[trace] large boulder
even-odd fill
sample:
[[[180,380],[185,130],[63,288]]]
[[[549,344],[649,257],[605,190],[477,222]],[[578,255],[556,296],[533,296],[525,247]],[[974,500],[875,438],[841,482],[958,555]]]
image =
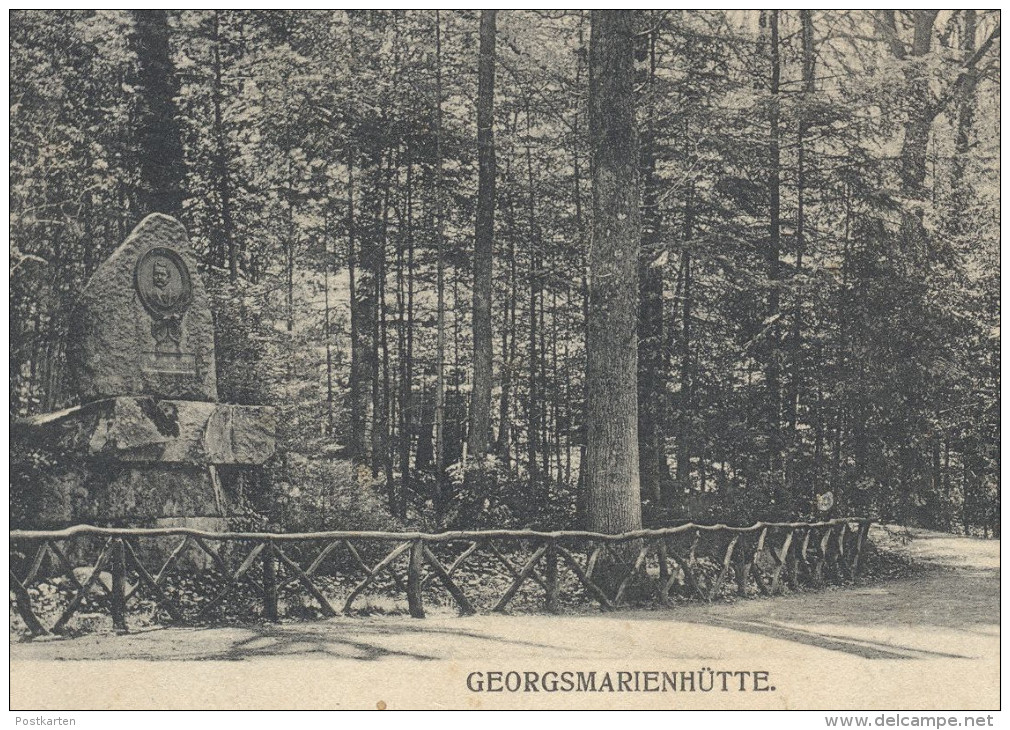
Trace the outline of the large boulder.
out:
[[[114,253],[92,275],[70,317],[67,360],[71,388],[82,403],[122,395],[149,395],[157,397],[209,401],[217,401],[214,344],[214,325],[209,302],[184,227],[172,217],[154,213],[145,218]]]

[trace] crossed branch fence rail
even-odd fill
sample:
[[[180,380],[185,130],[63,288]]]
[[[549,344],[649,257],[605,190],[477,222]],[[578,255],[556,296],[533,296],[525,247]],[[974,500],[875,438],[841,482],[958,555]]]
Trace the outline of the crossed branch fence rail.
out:
[[[586,531],[487,530],[436,533],[355,531],[300,533],[216,533],[184,528],[106,528],[83,525],[52,531],[11,530],[12,566],[9,577],[13,606],[32,636],[63,632],[90,595],[106,606],[116,631],[127,632],[130,609],[144,596],[176,624],[208,621],[228,598],[244,592],[264,620],[279,620],[286,595],[312,599],[322,617],[350,613],[366,591],[382,587],[396,595],[406,595],[410,616],[424,618],[426,604],[439,584],[461,613],[504,612],[528,582],[542,595],[542,609],[557,613],[564,603],[593,601],[606,611],[634,602],[670,605],[675,597],[711,601],[732,587],[731,576],[740,595],[751,589],[768,596],[792,589],[854,580],[858,575],[870,519],[842,518],[824,522],[760,523],[747,527],[690,524],[611,535]],[[169,585],[187,556],[212,564],[216,582],[196,607],[182,605]],[[31,588],[53,574],[61,576],[73,592],[54,622],[48,626],[39,615],[40,594]],[[145,541],[181,538],[158,568],[151,571],[143,559]],[[69,560],[67,545],[80,540],[93,540],[99,555],[83,572]],[[325,577],[361,575],[339,605]],[[492,592],[494,605],[477,605]],[[478,571],[465,583],[460,577],[468,571]],[[15,574],[14,563],[19,561],[22,575]]]

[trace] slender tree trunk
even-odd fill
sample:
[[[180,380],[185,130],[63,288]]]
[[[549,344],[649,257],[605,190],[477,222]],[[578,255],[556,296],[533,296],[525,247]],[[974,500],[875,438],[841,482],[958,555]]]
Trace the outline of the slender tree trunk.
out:
[[[407,264],[406,321],[401,323],[401,328],[406,330],[405,339],[405,349],[402,357],[401,394],[401,411],[402,425],[400,458],[401,484],[398,514],[403,519],[407,519],[408,498],[411,481],[410,456],[412,443],[413,425],[415,421],[412,380],[413,376],[413,356],[414,262],[413,217],[413,167],[412,150],[408,150],[407,169],[406,174],[405,233],[407,241]]]
[[[926,502],[929,508],[926,516],[926,527],[939,530],[949,527],[944,523],[943,514],[944,495],[943,490],[943,473],[941,457],[941,449],[940,436],[937,434],[932,437],[930,445],[931,453],[930,487],[929,498]]]
[[[377,371],[375,378],[376,385],[373,391],[373,411],[375,415],[375,425],[373,429],[373,476],[377,475],[380,465],[384,473],[391,514],[396,514],[396,500],[389,446],[391,421],[390,416],[390,369],[387,324],[386,289],[387,266],[386,261],[386,252],[388,237],[391,185],[391,177],[394,164],[394,151],[391,147],[387,153],[387,165],[382,184],[382,195],[381,218],[376,249],[376,297],[377,301],[376,334],[376,346],[381,355],[381,380]]]
[[[288,168],[287,193],[287,231],[284,240],[285,264],[285,291],[286,313],[286,330],[289,334],[293,332],[294,324],[294,289],[295,251],[297,240],[297,229],[294,214],[294,199],[295,195],[293,167],[289,159]],[[289,346],[293,343],[289,336],[288,342]]]
[[[380,368],[380,352],[383,282],[385,275],[385,246],[382,234],[382,222],[385,193],[384,152],[378,141],[372,140],[361,156],[359,168],[368,184],[361,186],[362,214],[356,217],[356,237],[359,245],[356,287],[354,293],[356,308],[351,310],[352,319],[357,314],[358,320],[353,329],[359,346],[351,349],[352,395],[357,402],[357,427],[361,429],[356,436],[354,455],[363,466],[368,465],[372,476],[377,477],[383,464],[386,422],[385,403],[382,392],[382,374]]]
[[[531,482],[536,483],[539,478],[538,454],[539,450],[538,438],[540,429],[539,410],[541,406],[541,395],[538,388],[537,317],[537,305],[540,274],[539,265],[539,229],[535,216],[534,179],[531,145],[531,136],[532,129],[529,100],[527,96],[526,103],[527,139],[526,148],[526,155],[528,186],[527,206],[529,235],[529,304],[528,308],[529,320],[528,368],[529,379],[527,411],[527,433],[528,471]]]
[[[690,249],[686,247],[682,254],[682,319],[680,348],[681,352],[680,365],[680,398],[679,431],[677,442],[677,479],[680,485],[681,494],[691,491],[691,467],[693,431],[693,370],[691,358],[692,276],[692,258]]]
[[[375,344],[373,338],[373,328],[375,317],[375,281],[372,275],[373,256],[370,250],[374,242],[369,240],[371,232],[367,230],[359,231],[358,218],[355,213],[355,154],[352,148],[348,169],[348,227],[349,269],[351,300],[351,367],[350,384],[351,410],[351,437],[349,441],[349,448],[352,459],[361,466],[369,463],[369,414],[372,403],[372,383],[374,376]]]
[[[699,482],[700,490],[703,494],[708,491],[707,482],[707,447],[703,447],[699,456]]]
[[[396,426],[397,434],[395,441],[396,453],[392,458],[398,460],[401,478],[395,513],[398,517],[401,513],[402,496],[406,488],[406,475],[409,468],[409,441],[406,391],[409,387],[406,377],[406,304],[405,279],[405,224],[406,215],[403,209],[398,209],[396,258],[397,341],[398,383],[398,406]],[[399,166],[397,172],[396,187],[401,190],[399,171]],[[404,450],[407,454],[406,466],[403,457]],[[403,208],[409,204],[405,202]]]
[[[842,186],[844,216],[843,223],[843,241],[841,271],[841,285],[838,294],[837,318],[838,326],[838,382],[845,382],[848,378],[851,359],[849,355],[848,302],[850,295],[849,286],[851,267],[851,239],[852,205],[849,183]],[[832,484],[836,490],[841,486],[842,443],[845,426],[846,403],[840,401],[835,405],[834,432],[834,457],[832,461]]]
[[[663,320],[664,268],[660,260],[664,249],[661,237],[658,204],[658,182],[656,178],[655,113],[656,30],[640,38],[639,61],[647,64],[643,83],[646,104],[645,127],[641,142],[641,170],[643,194],[642,209],[642,247],[639,269],[640,294],[639,300],[638,377],[639,421],[639,460],[642,495],[654,505],[660,504],[663,475],[667,471],[662,416],[665,410],[665,389],[663,359]]]
[[[327,435],[332,434],[334,425],[334,398],[333,375],[332,332],[331,321],[332,317],[330,297],[330,275],[334,257],[331,252],[330,245],[330,215],[328,209],[324,214],[323,244],[324,254],[323,258],[324,264],[324,336],[326,359],[326,394],[327,422],[326,431]]]
[[[560,482],[562,478],[561,443],[560,428],[560,391],[567,386],[561,381],[559,369],[558,332],[558,310],[556,289],[551,291],[551,359],[550,370],[555,383],[553,390],[552,407],[552,442],[554,447],[555,465],[556,469],[555,474],[556,481]]]
[[[794,288],[794,304],[792,316],[792,329],[790,342],[791,354],[791,375],[788,414],[790,431],[794,440],[798,440],[799,405],[802,375],[801,369],[802,341],[802,284],[797,284]],[[805,204],[807,167],[806,146],[807,119],[801,116],[798,127],[797,152],[797,207],[796,230],[796,258],[795,277],[801,277],[806,246],[806,233]],[[803,66],[803,94],[809,98],[814,92],[814,53],[813,40],[814,30],[811,10],[800,10]]]
[[[571,362],[569,354],[568,337],[563,340],[563,352],[562,356],[563,368],[563,376],[565,400],[564,417],[565,430],[564,463],[563,482],[566,488],[571,488],[571,457],[573,436],[572,429],[573,416],[572,409],[572,388],[571,384],[572,374]],[[570,289],[566,298],[566,304],[570,304]]]
[[[442,163],[442,57],[440,12],[435,10],[436,67],[436,101],[435,142],[436,150],[435,177],[437,256],[437,328],[434,458],[436,489],[439,499],[439,509],[445,509],[449,498],[444,479],[445,457],[445,348],[446,344],[445,321],[445,258]]]
[[[588,250],[586,228],[583,214],[582,191],[582,168],[579,150],[581,142],[581,113],[576,109],[572,123],[573,135],[572,154],[573,176],[573,193],[575,210],[576,230],[581,255],[578,262],[581,276],[579,289],[581,305],[583,342],[588,343],[589,290],[588,285]],[[582,528],[588,525],[587,495],[585,489],[585,430],[586,404],[588,400],[588,380],[584,377],[581,396],[582,408],[581,430],[583,435],[579,440],[579,452],[578,475],[576,479],[576,524]],[[576,64],[576,87],[581,88],[583,66],[582,59],[587,57],[584,31],[585,23],[585,12],[580,9],[578,30],[579,36],[578,43],[579,55]],[[588,372],[588,349],[584,348],[586,355],[583,372]]]
[[[481,10],[478,73],[477,131],[478,137],[478,190],[475,235],[473,296],[473,380],[471,406],[471,426],[469,434],[469,453],[479,461],[487,453],[491,429],[492,373],[493,350],[492,314],[494,229],[496,166],[494,142],[494,99],[496,10]]]
[[[549,387],[546,369],[546,336],[545,289],[542,280],[538,288],[539,329],[538,374],[541,396],[538,409],[540,418],[538,443],[541,447],[541,471],[549,481],[550,475],[550,435],[548,429],[548,394],[553,399],[553,389]],[[546,262],[541,258],[541,270],[545,275],[548,271]],[[545,498],[549,497],[549,487],[545,479],[544,490]]]
[[[616,533],[641,527],[638,451],[637,372],[637,318],[638,264],[641,242],[637,131],[635,125],[634,61],[634,13],[630,11],[592,11],[590,51],[590,98],[589,111],[593,177],[593,241],[590,253],[587,428],[586,469],[587,518],[591,530]]]
[[[460,350],[461,322],[463,314],[459,289],[461,275],[459,266],[452,266],[452,319],[453,355],[452,366],[449,371],[452,375],[450,382],[453,395],[451,409],[447,402],[447,444],[446,461],[461,459],[466,442],[465,430],[469,421],[468,410],[468,403],[463,403],[459,397],[461,384]]]
[[[767,466],[774,476],[782,475],[781,402],[779,327],[777,321],[780,311],[780,273],[781,225],[780,178],[781,170],[779,93],[780,89],[781,67],[779,29],[779,10],[772,10],[767,12],[770,33],[771,79],[769,180],[770,218],[768,243],[766,247],[766,266],[770,284],[767,301],[767,354],[765,362],[765,378],[766,394],[763,424],[767,441]]]
[[[512,409],[512,394],[515,369],[517,332],[516,327],[516,310],[518,270],[515,244],[516,232],[514,202],[510,193],[504,199],[505,226],[508,243],[508,268],[507,295],[503,299],[502,357],[503,357],[502,383],[499,412],[499,430],[497,452],[507,467],[511,469]],[[510,179],[510,163],[507,161],[505,180]]]
[[[683,228],[684,247],[681,256],[679,279],[681,310],[681,334],[679,346],[680,358],[679,368],[680,382],[680,398],[678,420],[676,473],[679,494],[684,495],[691,491],[691,472],[692,446],[694,439],[693,392],[693,367],[691,358],[692,336],[692,242],[694,234],[695,200],[695,188],[692,180],[688,186],[684,209]]]

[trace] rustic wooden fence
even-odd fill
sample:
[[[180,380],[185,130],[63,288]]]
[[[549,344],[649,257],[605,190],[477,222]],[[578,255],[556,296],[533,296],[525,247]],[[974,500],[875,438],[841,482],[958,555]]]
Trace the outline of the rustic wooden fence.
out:
[[[83,525],[55,531],[11,531],[11,603],[32,636],[63,632],[83,604],[106,608],[117,631],[128,631],[128,617],[141,599],[156,607],[167,621],[182,624],[213,620],[224,602],[242,593],[261,619],[274,620],[296,613],[282,610],[310,599],[315,605],[314,615],[352,614],[364,593],[381,589],[386,595],[405,596],[410,616],[425,617],[425,601],[435,600],[437,591],[462,614],[505,611],[523,589],[527,609],[557,612],[564,606],[595,602],[606,611],[633,603],[670,605],[679,600],[711,601],[729,591],[773,595],[783,591],[853,580],[858,573],[870,520],[847,518],[815,523],[760,523],[747,527],[688,525],[611,535],[582,531],[541,532],[526,530],[457,531],[436,534],[345,531],[288,534],[207,532],[184,528],[103,528]],[[198,602],[180,600],[170,577],[194,573],[179,566],[185,561],[202,560],[215,580],[204,584]],[[40,585],[55,575],[68,587],[69,597],[50,626],[39,614]],[[82,554],[75,541],[88,541],[98,555],[86,568],[73,565],[67,554]],[[358,580],[348,584],[336,602],[332,576]],[[153,571],[142,557],[153,554],[162,557]],[[162,541],[160,550],[144,549],[153,540]],[[172,540],[173,549],[165,549],[164,540]]]

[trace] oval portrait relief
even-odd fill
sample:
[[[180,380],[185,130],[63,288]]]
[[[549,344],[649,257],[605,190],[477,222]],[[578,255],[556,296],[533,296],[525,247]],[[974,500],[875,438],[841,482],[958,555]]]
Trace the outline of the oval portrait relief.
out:
[[[156,247],[146,252],[138,262],[135,274],[136,289],[143,305],[156,318],[172,315],[179,315],[190,305],[192,297],[192,286],[188,268],[178,253],[168,248]]]

